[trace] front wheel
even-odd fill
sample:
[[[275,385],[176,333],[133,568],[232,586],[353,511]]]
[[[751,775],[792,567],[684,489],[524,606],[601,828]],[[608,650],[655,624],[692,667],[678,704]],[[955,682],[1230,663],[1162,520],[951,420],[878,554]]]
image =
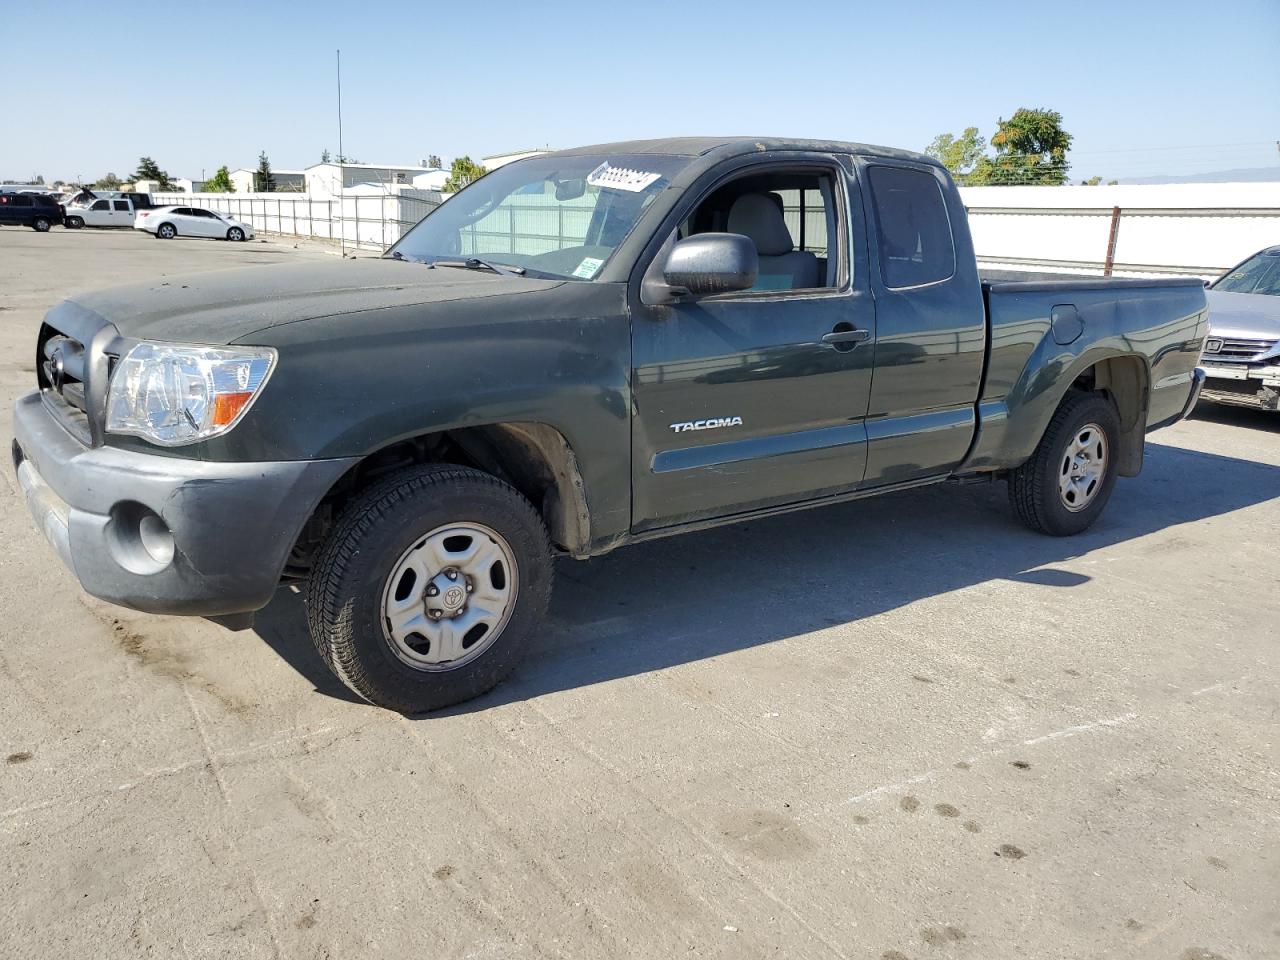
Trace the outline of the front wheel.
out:
[[[369,702],[408,714],[442,708],[478,696],[495,686],[514,668],[545,620],[553,570],[545,526],[531,504],[512,487],[492,476],[470,468],[447,464],[405,469],[372,488],[349,505],[318,555],[308,584],[307,609],[311,636],[323,660],[346,685]]]
[[[1108,503],[1116,478],[1117,446],[1120,430],[1118,413],[1110,400],[1098,393],[1072,392],[1066,397],[1055,413],[1031,458],[1009,475],[1009,499],[1019,518],[1032,529],[1058,537],[1078,534],[1091,526]]]
[[[42,217],[37,217],[32,224],[33,229],[37,232],[48,232],[51,226],[51,222],[48,218]]]
[[[177,235],[176,227],[169,223],[164,223],[157,228],[156,237],[162,239],[174,239]]]
[[[79,229],[84,226],[84,222],[82,218],[77,216],[66,217],[64,226],[69,229]]]
[[[226,240],[234,242],[239,242],[245,239],[244,232],[239,228],[233,227],[228,230]]]

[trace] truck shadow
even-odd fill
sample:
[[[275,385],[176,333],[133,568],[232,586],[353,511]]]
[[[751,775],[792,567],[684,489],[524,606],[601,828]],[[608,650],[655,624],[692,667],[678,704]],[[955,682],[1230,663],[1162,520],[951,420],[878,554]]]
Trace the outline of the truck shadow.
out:
[[[1149,443],[1144,473],[1136,480],[1121,480],[1102,519],[1083,536],[1061,539],[1031,533],[1011,516],[1003,482],[962,487],[945,485],[818,509],[632,546],[587,563],[559,560],[549,628],[513,677],[491,693],[447,711],[462,713],[657,670],[867,618],[919,600],[983,582],[1005,579],[1069,590],[1089,581],[1088,575],[1052,568],[1053,564],[1167,528],[1220,515],[1280,497],[1280,469],[1267,464]],[[300,595],[282,590],[258,618],[257,632],[322,693],[353,699],[319,661],[309,640]]]

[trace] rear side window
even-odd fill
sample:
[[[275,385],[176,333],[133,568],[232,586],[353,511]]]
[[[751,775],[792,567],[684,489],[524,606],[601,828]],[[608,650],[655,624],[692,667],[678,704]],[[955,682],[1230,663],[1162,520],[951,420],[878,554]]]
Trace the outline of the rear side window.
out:
[[[117,200],[112,202],[116,211],[123,211],[128,212],[130,208],[129,201]]]
[[[955,273],[955,250],[944,199],[938,182],[930,174],[911,169],[876,165],[868,169],[879,238],[881,276],[886,286],[892,288],[916,286],[948,279]]]
[[[20,194],[15,196],[12,202],[14,206],[25,207],[30,207],[34,206],[34,202],[30,196]]]

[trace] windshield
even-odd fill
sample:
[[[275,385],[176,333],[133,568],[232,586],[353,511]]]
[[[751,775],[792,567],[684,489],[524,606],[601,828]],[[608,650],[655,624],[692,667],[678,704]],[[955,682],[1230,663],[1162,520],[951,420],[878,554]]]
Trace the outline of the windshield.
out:
[[[474,258],[496,264],[523,268],[528,276],[589,281],[596,277],[673,174],[688,162],[687,158],[655,155],[571,156],[548,155],[510,163],[481,178],[440,205],[390,249],[387,255],[429,262]]]
[[[1214,284],[1213,289],[1226,292],[1259,294],[1280,296],[1280,248],[1272,248],[1258,254],[1241,264]]]

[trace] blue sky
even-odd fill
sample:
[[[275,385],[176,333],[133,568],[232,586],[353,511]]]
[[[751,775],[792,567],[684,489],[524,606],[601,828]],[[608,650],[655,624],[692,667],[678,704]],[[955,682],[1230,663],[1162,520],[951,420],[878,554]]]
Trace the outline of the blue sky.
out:
[[[174,175],[197,177],[221,165],[252,166],[263,149],[278,169],[302,168],[336,147],[334,50],[342,47],[345,152],[367,162],[413,163],[429,154],[478,156],[518,149],[678,134],[790,135],[855,140],[921,150],[937,133],[977,125],[986,137],[1020,105],[1058,109],[1074,138],[1071,177],[1176,174],[1280,164],[1280,0],[1233,0],[1215,5],[1177,0],[922,2],[634,2],[338,3],[212,2],[130,3],[127,11],[94,3],[0,0],[0,88],[5,102],[32,104],[32,123],[9,127],[0,146],[0,178],[98,178],[109,170],[127,176],[145,153]]]

